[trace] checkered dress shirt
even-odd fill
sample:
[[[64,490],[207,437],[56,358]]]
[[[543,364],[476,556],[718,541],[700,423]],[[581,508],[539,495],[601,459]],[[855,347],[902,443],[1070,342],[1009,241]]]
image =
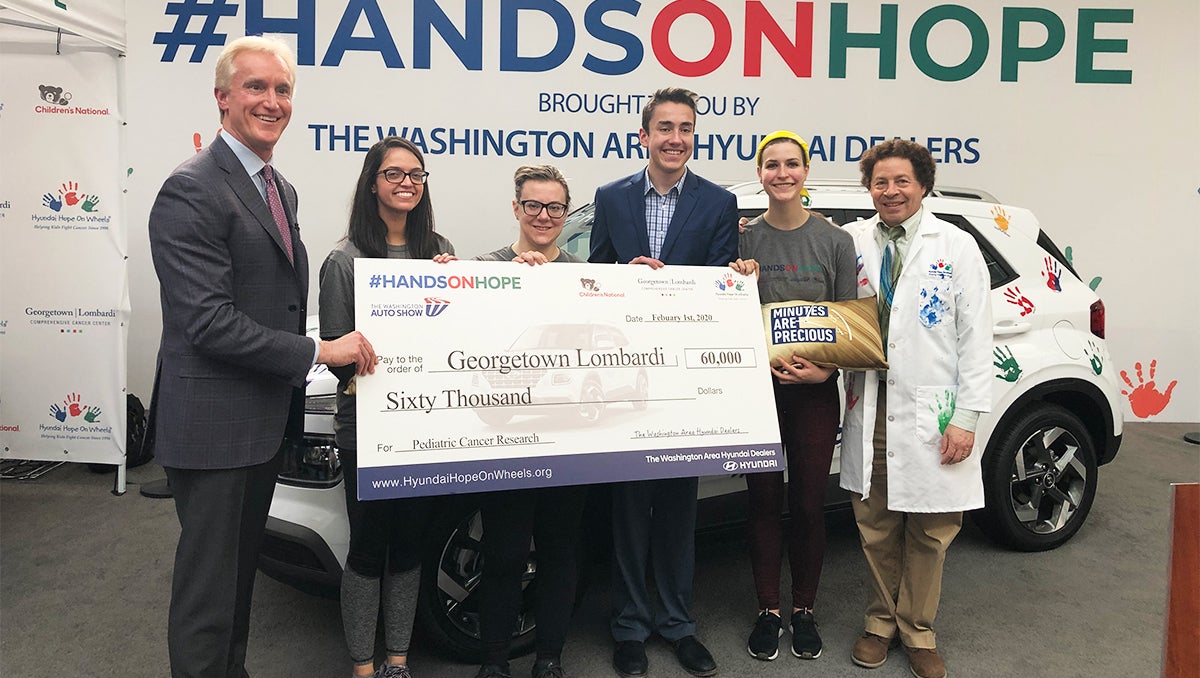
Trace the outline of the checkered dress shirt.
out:
[[[661,250],[681,192],[683,184],[686,178],[686,172],[680,179],[666,194],[659,194],[653,185],[647,171],[645,181],[645,212],[650,250],[650,256],[656,259],[660,258]]]

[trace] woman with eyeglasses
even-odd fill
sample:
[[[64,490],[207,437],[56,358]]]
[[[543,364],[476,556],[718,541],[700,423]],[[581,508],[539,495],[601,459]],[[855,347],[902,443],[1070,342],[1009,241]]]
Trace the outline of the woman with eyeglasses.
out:
[[[844,301],[856,298],[856,253],[851,235],[806,208],[804,184],[809,170],[809,149],[804,139],[789,131],[777,131],[765,136],[757,147],[757,173],[768,199],[768,211],[746,224],[739,238],[739,259],[729,265],[743,274],[757,274],[761,303],[801,300],[813,302]],[[839,423],[840,409],[836,368],[822,367],[794,354],[791,361],[770,366],[781,435],[786,455],[788,477],[786,502],[791,516],[786,545],[791,572],[791,652],[800,659],[817,659],[823,649],[813,610],[826,547],[823,502]],[[783,471],[747,474],[751,566],[760,610],[746,647],[750,655],[761,660],[775,660],[782,628],[780,597],[781,564],[784,541],[781,512],[785,501]]]
[[[429,515],[430,499],[422,498],[363,501],[358,500],[355,397],[351,381],[353,369],[330,368],[338,378],[334,431],[342,462],[350,533],[349,551],[341,583],[341,602],[344,630],[355,676],[373,676],[377,678],[410,678],[407,658],[420,581],[421,537]],[[371,147],[366,155],[353,198],[347,236],[334,247],[321,267],[319,307],[321,338],[331,340],[355,330],[353,259],[364,257],[447,260],[453,259],[453,245],[434,231],[434,218],[422,151],[406,139],[390,135]],[[376,624],[382,602],[387,661],[376,670],[374,666]]]
[[[530,551],[531,536],[536,546],[537,574],[534,609],[536,624],[536,656],[531,678],[564,678],[561,655],[574,602],[577,577],[576,553],[581,519],[587,490],[584,485],[489,492],[481,495],[484,564],[479,593],[480,633],[484,648],[483,663],[475,678],[509,678],[511,674],[508,661],[512,636],[522,601],[522,581]],[[551,165],[521,166],[514,175],[515,197],[511,207],[520,227],[517,242],[474,258],[483,261],[508,261],[536,265],[552,262],[583,263],[582,259],[558,248],[556,241],[562,230],[570,202],[568,184],[560,171]]]

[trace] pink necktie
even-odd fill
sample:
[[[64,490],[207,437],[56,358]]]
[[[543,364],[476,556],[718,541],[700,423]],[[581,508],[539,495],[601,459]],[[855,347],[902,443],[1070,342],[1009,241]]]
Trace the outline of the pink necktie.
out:
[[[267,163],[261,171],[265,183],[267,200],[268,205],[280,234],[289,262],[293,262],[293,245],[289,227],[284,209],[274,179],[273,168]]]

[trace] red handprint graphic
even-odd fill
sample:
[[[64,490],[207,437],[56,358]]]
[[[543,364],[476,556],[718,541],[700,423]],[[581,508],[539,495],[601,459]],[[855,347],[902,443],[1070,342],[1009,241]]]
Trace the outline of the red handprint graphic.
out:
[[[196,153],[199,153],[202,149],[202,139],[201,134],[198,132],[193,134],[193,143]]]
[[[68,408],[70,416],[75,417],[80,416],[84,410],[81,404],[81,397],[76,392],[68,395],[64,403]]]
[[[1021,293],[1019,286],[1011,286],[1005,289],[1004,296],[1008,302],[1021,308],[1020,316],[1023,317],[1034,312],[1035,307],[1032,301]]]
[[[1044,258],[1045,270],[1041,273],[1046,279],[1047,287],[1051,290],[1057,292],[1061,292],[1062,288],[1061,283],[1061,268],[1057,261],[1048,256]]]
[[[857,385],[857,378],[855,372],[846,372],[844,375],[846,394],[847,409],[854,409],[859,401],[861,396],[854,393]]]
[[[1125,370],[1121,370],[1120,375],[1126,384],[1130,387],[1131,391],[1121,390],[1122,394],[1128,397],[1133,414],[1139,418],[1145,418],[1156,415],[1163,411],[1169,403],[1172,391],[1177,384],[1177,380],[1172,380],[1164,393],[1158,391],[1155,384],[1156,360],[1151,360],[1149,367],[1149,381],[1144,381],[1142,363],[1135,362],[1135,374],[1138,382],[1136,388]]]
[[[65,203],[69,206],[73,206],[79,202],[80,198],[77,193],[78,189],[78,183],[68,181],[63,184],[60,189],[59,192],[63,197]]]

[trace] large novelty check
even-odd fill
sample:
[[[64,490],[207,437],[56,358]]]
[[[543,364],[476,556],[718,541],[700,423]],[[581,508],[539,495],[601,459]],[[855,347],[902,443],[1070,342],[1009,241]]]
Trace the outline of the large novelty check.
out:
[[[356,380],[360,498],[371,499],[632,480],[782,470],[783,460],[755,282],[726,268],[667,266],[656,271],[646,266],[590,264],[521,265],[508,262],[455,261],[448,264],[409,260],[359,259],[355,262],[356,327],[372,342],[380,359],[375,374]]]

